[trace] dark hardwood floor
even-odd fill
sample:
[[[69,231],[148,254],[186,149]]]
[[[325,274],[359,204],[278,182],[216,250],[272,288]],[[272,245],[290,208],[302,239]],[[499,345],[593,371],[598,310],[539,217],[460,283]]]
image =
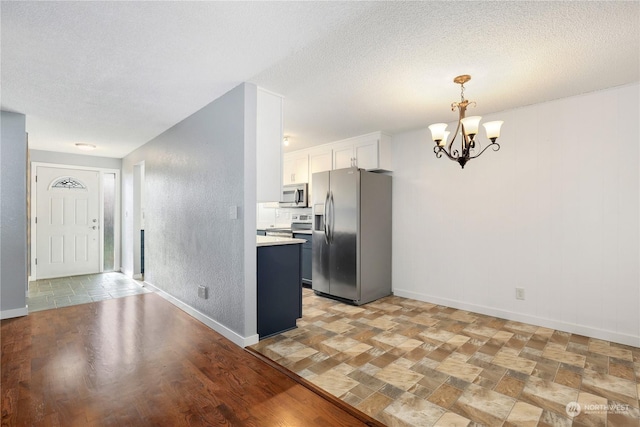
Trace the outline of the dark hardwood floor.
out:
[[[25,317],[1,321],[1,370],[2,426],[216,426],[349,426],[380,425],[377,421],[310,387],[294,375],[277,368],[232,343],[155,294],[145,294],[33,313]]]

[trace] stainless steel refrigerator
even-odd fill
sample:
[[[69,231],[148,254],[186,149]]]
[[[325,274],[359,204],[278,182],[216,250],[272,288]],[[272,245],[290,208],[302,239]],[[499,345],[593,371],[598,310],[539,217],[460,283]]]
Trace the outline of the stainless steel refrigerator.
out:
[[[314,173],[312,179],[313,235],[312,288],[316,293],[334,297],[359,305],[366,303],[391,294],[391,249],[392,191],[391,176],[369,172],[355,168],[349,168],[324,172]]]

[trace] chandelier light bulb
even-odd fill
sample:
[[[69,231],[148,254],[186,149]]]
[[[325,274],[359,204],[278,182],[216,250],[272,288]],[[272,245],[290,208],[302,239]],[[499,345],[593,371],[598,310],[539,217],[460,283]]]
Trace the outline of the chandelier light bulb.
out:
[[[491,121],[493,122],[489,122],[482,124],[485,128],[487,136],[487,138],[493,141],[499,137],[500,135],[500,130],[503,123],[503,121]]]
[[[434,142],[438,143],[446,138],[444,137],[445,133],[445,129],[449,126],[445,123],[435,123],[437,124],[433,124],[428,127],[430,130],[432,134],[432,138]]]
[[[477,135],[480,121],[482,116],[470,116],[465,118],[461,119],[462,127],[463,125],[464,134],[467,136],[473,136]]]
[[[439,143],[439,147],[440,146],[444,147],[446,144],[448,140],[449,136],[451,132],[447,131],[445,131],[443,140]]]

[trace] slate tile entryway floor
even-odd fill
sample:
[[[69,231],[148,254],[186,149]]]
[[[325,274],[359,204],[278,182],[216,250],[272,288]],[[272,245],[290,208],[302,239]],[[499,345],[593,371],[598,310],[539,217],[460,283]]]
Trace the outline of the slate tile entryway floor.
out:
[[[620,344],[404,298],[391,296],[360,307],[348,305],[315,295],[311,290],[303,289],[303,318],[298,321],[298,328],[259,342],[252,348],[346,402],[390,426],[579,426],[640,426],[640,348]],[[572,419],[565,409],[572,402],[580,403],[582,411]]]
[[[127,296],[152,292],[143,286],[143,282],[131,279],[119,272],[109,272],[107,273],[38,280],[30,282],[27,297],[28,311],[32,312],[68,306]]]

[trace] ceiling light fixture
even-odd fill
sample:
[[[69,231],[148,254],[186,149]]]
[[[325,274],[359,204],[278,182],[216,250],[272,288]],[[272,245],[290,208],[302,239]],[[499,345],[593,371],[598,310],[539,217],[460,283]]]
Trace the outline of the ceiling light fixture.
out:
[[[456,161],[464,168],[465,164],[470,160],[479,157],[487,148],[492,147],[494,151],[500,150],[500,145],[494,141],[500,136],[500,128],[504,121],[495,121],[484,123],[487,138],[492,142],[482,149],[480,144],[476,139],[479,123],[482,116],[475,116],[465,117],[466,110],[469,105],[476,106],[475,102],[464,99],[464,84],[471,79],[471,75],[461,75],[454,78],[453,82],[461,85],[461,102],[452,102],[451,107],[452,111],[459,110],[459,118],[457,127],[452,140],[447,145],[447,140],[449,136],[450,132],[446,131],[447,124],[443,123],[430,124],[429,128],[432,134],[432,138],[436,144],[434,148],[434,152],[437,158],[441,158],[443,153],[451,160]],[[461,129],[461,151],[452,148],[454,142],[460,131]]]
[[[289,139],[286,135],[283,139],[283,145],[285,146],[289,146]]]
[[[79,149],[85,151],[90,151],[95,149],[96,147],[95,145],[87,143],[76,143],[75,146]]]

